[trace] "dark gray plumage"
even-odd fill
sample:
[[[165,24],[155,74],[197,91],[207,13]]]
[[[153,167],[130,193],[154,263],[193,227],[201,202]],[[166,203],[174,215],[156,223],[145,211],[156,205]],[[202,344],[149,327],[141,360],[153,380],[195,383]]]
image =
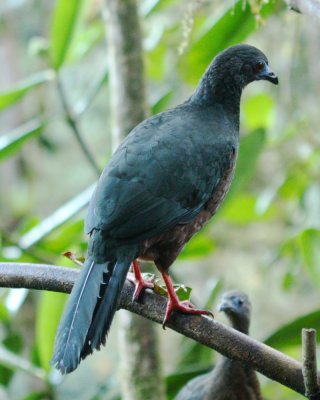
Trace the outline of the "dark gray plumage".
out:
[[[153,260],[167,282],[169,278],[166,271],[177,257],[185,244],[213,215],[226,194],[232,178],[238,150],[239,134],[239,108],[242,89],[251,81],[264,79],[277,84],[277,79],[268,66],[267,57],[259,50],[249,45],[237,45],[229,48],[217,56],[204,74],[195,92],[189,100],[173,109],[151,117],[134,128],[115,153],[101,175],[96,189],[90,203],[85,225],[86,232],[90,235],[87,258],[82,271],[69,299],[57,333],[52,363],[63,373],[70,372],[76,368],[79,362],[104,342],[114,314],[118,298],[131,262],[138,257],[144,259]],[[170,317],[172,310],[177,309],[192,313],[201,312],[179,302],[168,285],[169,298],[166,319]]]
[[[194,378],[183,387],[177,396],[175,400],[263,400],[258,379],[255,372],[251,369],[246,367],[238,361],[231,360],[223,356],[213,370],[206,374]],[[232,327],[248,335],[249,331],[251,308],[251,304],[246,294],[240,291],[229,291],[223,295],[219,309],[226,314],[231,323]]]

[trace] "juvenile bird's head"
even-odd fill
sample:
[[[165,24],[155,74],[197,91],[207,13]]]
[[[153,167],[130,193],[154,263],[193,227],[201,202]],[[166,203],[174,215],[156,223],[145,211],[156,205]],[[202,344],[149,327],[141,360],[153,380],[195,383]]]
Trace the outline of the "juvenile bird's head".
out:
[[[219,307],[219,311],[223,311],[227,316],[231,323],[233,328],[237,329],[243,333],[248,334],[249,330],[251,311],[251,304],[249,299],[246,294],[240,291],[236,290],[232,290],[227,292],[223,294]]]
[[[216,56],[208,70],[212,67],[212,72],[216,77],[231,83],[231,81],[243,89],[248,84],[256,80],[267,80],[274,84],[278,84],[278,79],[274,72],[269,68],[267,57],[258,49],[252,46],[244,44],[231,46]]]

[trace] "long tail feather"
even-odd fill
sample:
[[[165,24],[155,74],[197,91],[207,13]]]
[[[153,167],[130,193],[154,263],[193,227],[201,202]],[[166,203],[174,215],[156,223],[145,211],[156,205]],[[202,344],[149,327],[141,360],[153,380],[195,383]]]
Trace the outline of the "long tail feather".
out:
[[[132,257],[128,257],[123,260],[116,262],[113,266],[111,274],[108,280],[108,284],[101,287],[100,297],[97,303],[92,321],[86,337],[85,344],[81,353],[81,358],[84,359],[87,355],[92,353],[94,349],[100,349],[100,346],[105,344],[107,334],[117,307],[117,302],[132,260]]]
[[[51,364],[61,371],[64,374],[72,371],[79,365],[81,358],[81,353],[92,319],[93,314],[96,306],[100,288],[105,276],[111,275],[109,271],[113,270],[114,264],[110,262],[99,264],[94,261],[92,257],[88,257],[82,269],[69,298],[57,331]]]

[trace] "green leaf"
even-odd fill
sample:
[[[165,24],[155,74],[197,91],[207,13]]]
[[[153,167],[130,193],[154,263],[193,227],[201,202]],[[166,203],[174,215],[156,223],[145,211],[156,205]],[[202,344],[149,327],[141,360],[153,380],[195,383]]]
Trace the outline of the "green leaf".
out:
[[[156,114],[159,113],[164,110],[168,107],[168,104],[173,96],[174,92],[171,90],[169,91],[168,91],[164,94],[152,105],[152,110],[151,108],[152,114]]]
[[[254,175],[256,171],[255,167],[261,153],[265,145],[266,139],[265,131],[263,129],[259,129],[244,137],[240,141],[240,146],[235,175],[228,195],[227,196],[223,206],[224,207],[228,202],[236,193],[240,192],[251,179]]]
[[[54,79],[54,72],[51,70],[46,70],[33,75],[26,79],[18,83],[11,89],[4,92],[0,93],[0,111],[12,105],[21,99],[29,92],[42,84]]]
[[[52,398],[52,393],[49,392],[51,391],[40,391],[38,392],[32,392],[25,396],[22,400],[47,400]]]
[[[280,186],[278,191],[280,196],[287,200],[288,199],[292,199],[297,200],[303,195],[306,190],[306,188],[309,184],[309,178],[310,180],[309,172],[305,165],[298,164],[296,165],[290,165],[286,178],[281,186]]]
[[[51,234],[64,224],[64,228],[58,231],[55,236],[52,237],[52,243],[56,242],[56,245],[52,244],[53,249],[57,252],[66,251],[66,247],[72,242],[75,236],[79,237],[83,230],[83,222],[81,221],[70,223],[70,220],[88,204],[94,190],[95,184],[91,185],[85,190],[57,209],[50,215],[35,226],[34,226],[20,237],[19,246],[23,249],[27,249]],[[50,247],[49,239],[47,245]],[[79,224],[81,225],[79,230]]]
[[[68,50],[68,62],[74,63],[81,60],[84,57],[99,43],[104,39],[105,35],[105,25],[103,19],[95,19],[90,24],[86,24],[80,28],[75,30],[77,31],[74,34]]]
[[[240,0],[225,11],[223,15],[214,22],[210,29],[197,40],[182,59],[180,64],[181,66],[181,72],[190,83],[197,83],[204,70],[210,63],[215,55],[227,47],[239,43],[243,42],[248,35],[258,28],[256,16],[252,12],[250,5],[248,1],[244,2]],[[270,1],[267,3],[263,3],[260,10],[259,15],[264,18],[278,10],[278,2]]]
[[[21,126],[11,133],[4,135],[0,137],[0,162],[12,154],[18,151],[25,142],[40,135],[45,125],[45,122],[37,119],[29,122]]]
[[[0,320],[2,324],[6,324],[10,322],[10,317],[7,309],[3,303],[4,302],[0,301]]]
[[[64,61],[70,45],[77,20],[83,1],[81,0],[57,0],[53,15],[50,38],[50,55],[53,68],[57,70],[61,67]]]
[[[227,207],[223,211],[223,217],[227,220],[233,223],[242,224],[246,224],[251,222],[255,222],[267,219],[273,214],[273,208],[271,207],[267,208],[264,213],[259,213],[257,209],[257,199],[255,196],[242,192],[240,194],[232,198]]]
[[[320,286],[320,231],[313,229],[307,229],[300,234],[299,242],[302,256],[303,260],[312,280],[315,285]]]
[[[176,293],[180,301],[189,301],[192,290],[192,288],[179,284],[174,284],[175,293]]]
[[[96,77],[96,78],[92,83],[88,89],[86,95],[82,98],[80,98],[74,106],[74,112],[76,116],[81,116],[92,104],[94,100],[108,80],[109,74],[109,68],[105,67],[100,75]]]
[[[271,96],[265,93],[260,93],[260,94],[250,97],[245,103],[243,107],[246,126],[251,130],[262,128],[268,128],[272,124],[274,115],[273,111],[274,109],[274,102]]]
[[[50,361],[52,354],[55,335],[61,315],[67,296],[68,295],[62,293],[42,292],[37,311],[36,324],[36,341],[41,365],[47,372],[50,368]]]
[[[196,235],[188,243],[184,248],[180,255],[179,254],[179,259],[194,258],[199,258],[207,256],[215,250],[215,244],[211,236],[207,235],[205,231],[201,231]]]
[[[302,328],[313,328],[319,330],[320,328],[320,311],[318,310],[302,316],[294,320],[289,323],[284,325],[273,333],[268,338],[264,340],[264,343],[272,347],[281,350],[293,346],[301,345],[301,332]]]

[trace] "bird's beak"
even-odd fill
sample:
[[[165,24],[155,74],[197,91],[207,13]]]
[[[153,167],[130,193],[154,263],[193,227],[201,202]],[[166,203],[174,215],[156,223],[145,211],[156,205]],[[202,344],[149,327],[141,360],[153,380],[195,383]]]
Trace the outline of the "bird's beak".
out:
[[[231,300],[229,299],[222,299],[222,300],[218,308],[219,313],[220,312],[224,312],[234,310],[234,306]]]
[[[275,74],[269,67],[267,64],[263,71],[259,74],[259,79],[264,80],[270,81],[272,83],[276,85],[278,85],[279,81],[277,76]]]

